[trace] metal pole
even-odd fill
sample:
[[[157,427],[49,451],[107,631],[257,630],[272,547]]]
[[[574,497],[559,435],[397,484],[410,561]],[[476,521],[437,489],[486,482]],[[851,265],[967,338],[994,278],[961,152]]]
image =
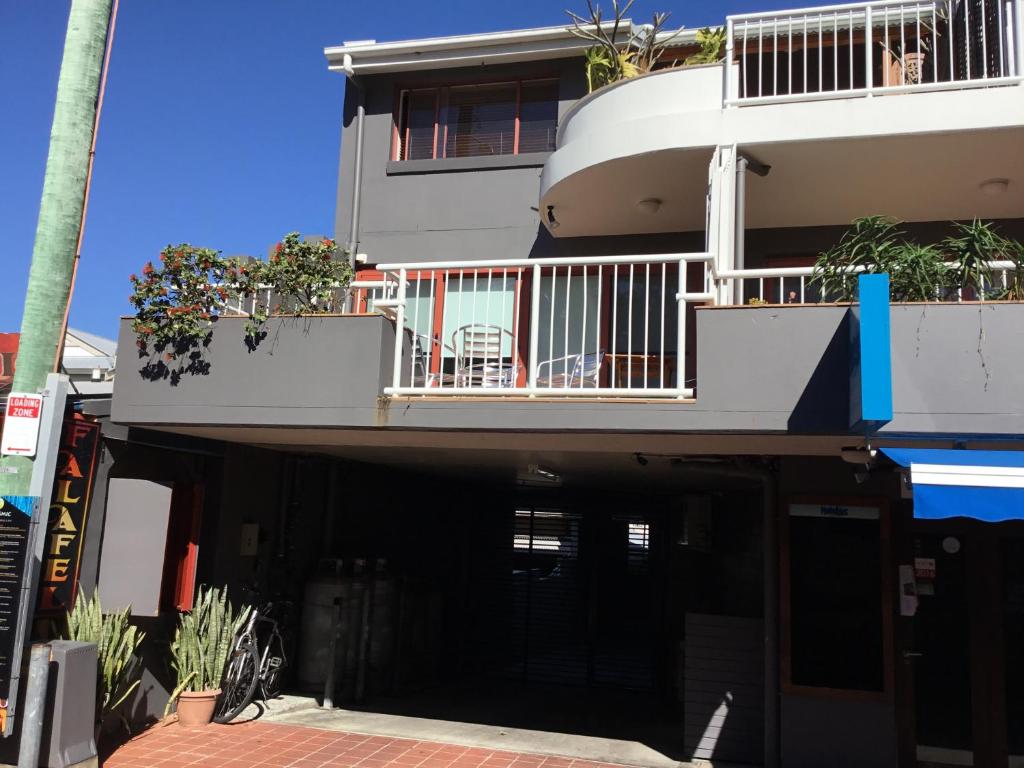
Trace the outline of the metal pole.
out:
[[[732,105],[731,101],[733,97],[732,74],[732,66],[734,54],[734,24],[732,18],[727,18],[727,31],[725,51],[725,56],[723,64],[723,105],[728,106]]]
[[[873,96],[873,52],[872,48],[873,44],[873,30],[872,9],[870,5],[865,8],[865,51],[866,95],[869,97]]]
[[[395,323],[395,345],[393,367],[393,388],[401,388],[401,379],[405,332],[405,309],[407,297],[407,270],[403,268],[399,272],[398,279],[396,316]]]
[[[50,646],[46,644],[35,644],[31,649],[28,681],[19,748],[17,768],[38,768],[43,725],[45,714],[50,658]]]
[[[39,392],[44,385],[47,374],[53,371],[69,294],[84,205],[85,186],[94,129],[101,72],[111,17],[111,0],[72,0],[59,79],[31,265],[21,325],[17,365],[12,386],[12,391]],[[33,471],[33,459],[25,456],[8,456],[0,459],[0,466],[12,471],[0,473],[0,495],[26,495]]]
[[[530,319],[529,360],[528,386],[531,390],[536,388],[537,384],[539,344],[539,319],[541,292],[541,270],[539,265],[534,264],[532,274]],[[551,357],[551,349],[548,356]]]
[[[365,111],[365,92],[356,81],[354,75],[349,74],[347,82],[357,89],[356,137],[353,180],[353,193],[348,248],[349,252],[348,259],[350,266],[354,272],[356,265],[356,258],[359,245],[359,234],[361,206],[361,187],[363,164],[363,158]],[[352,296],[350,291],[346,299],[346,311],[352,311]]]
[[[736,167],[735,226],[735,269],[740,270],[745,269],[745,213],[747,158],[741,155],[737,159]],[[744,304],[744,282],[741,278],[735,282],[736,303],[740,305]]]
[[[3,736],[11,736],[19,710],[18,693],[21,676],[21,652],[28,640],[37,597],[38,582],[45,549],[49,507],[56,469],[68,388],[68,376],[52,373],[46,377],[46,385],[42,392],[43,400],[38,448],[29,485],[29,496],[39,499],[27,535],[27,554],[20,587],[21,591],[15,628],[15,649],[17,663],[11,665],[8,717]]]

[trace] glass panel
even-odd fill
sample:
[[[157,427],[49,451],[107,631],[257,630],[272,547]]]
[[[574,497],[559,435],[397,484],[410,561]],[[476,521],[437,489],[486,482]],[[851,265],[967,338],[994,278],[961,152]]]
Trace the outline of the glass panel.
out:
[[[403,108],[404,122],[400,131],[400,140],[401,144],[399,157],[404,160],[431,159],[435,157],[435,123],[437,116],[437,90],[430,90],[405,91]]]
[[[555,140],[558,112],[558,81],[554,80],[524,81],[521,86],[520,107],[520,130],[518,152],[523,153],[553,151],[555,147]]]
[[[659,264],[633,266],[631,279],[631,266],[625,265],[619,266],[615,283],[615,363],[613,386],[657,388],[674,385],[677,347],[677,304],[675,298],[678,280],[676,271]],[[665,270],[665,290],[661,290],[663,269]],[[662,359],[662,330],[664,326],[664,359]]]
[[[433,279],[426,278],[410,280],[407,289],[405,316],[405,326],[414,332],[424,343],[423,349],[427,348],[425,343],[432,335],[433,330],[432,325],[434,302]]]
[[[452,87],[449,91],[448,103],[445,109],[446,140],[445,147],[445,156],[450,158],[510,154],[514,152],[515,111],[517,85],[509,84]]]
[[[961,765],[973,765],[970,652],[967,567],[965,555],[967,542],[958,537],[923,533],[914,539],[918,606],[913,621],[914,652],[921,655],[913,657],[915,718],[918,759],[923,761],[944,763],[954,754]]]
[[[460,340],[452,337],[464,326],[493,326],[509,332],[501,334],[501,356],[511,359],[514,325],[515,289],[516,275],[510,274],[503,276],[500,272],[489,277],[486,273],[449,274],[445,296],[442,340],[445,346],[443,356],[450,359],[453,355],[453,349],[459,349]]]
[[[550,370],[539,370],[539,375],[546,377],[571,374],[575,361],[559,360],[565,356],[600,352],[600,333],[597,325],[599,285],[597,275],[588,275],[586,279],[586,296],[584,301],[584,278],[580,273],[569,277],[564,267],[559,269],[557,275],[542,276],[539,317],[538,362],[555,361]]]
[[[790,533],[791,682],[796,685],[879,692],[884,688],[880,524],[877,510],[862,508],[844,508],[848,517],[832,517],[833,508],[826,505],[793,505],[789,519]]]

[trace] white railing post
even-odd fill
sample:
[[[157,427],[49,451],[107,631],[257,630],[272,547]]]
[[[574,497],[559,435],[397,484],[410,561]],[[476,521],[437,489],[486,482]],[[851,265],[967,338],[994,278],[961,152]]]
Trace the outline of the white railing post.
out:
[[[1014,5],[1014,13],[1016,38],[1013,42],[1015,61],[1014,75],[1018,76],[1024,73],[1024,17],[1024,2],[1021,0],[1015,0]]]
[[[677,342],[676,381],[675,385],[680,399],[685,398],[686,338],[686,313],[687,305],[684,295],[687,291],[687,263],[686,259],[681,259],[679,265],[679,272],[677,298]]]
[[[865,75],[866,95],[870,98],[873,94],[873,32],[872,7],[868,4],[865,8]]]
[[[723,79],[723,106],[728,106],[733,105],[732,63],[734,56],[734,24],[732,18],[727,18],[726,26],[727,32],[725,51]]]
[[[722,154],[722,162],[719,171],[719,189],[720,199],[718,207],[719,234],[716,264],[719,271],[735,269],[735,247],[737,200],[737,172],[736,168],[737,154],[737,145],[732,144]],[[723,304],[731,304],[733,300],[732,283],[726,283],[723,298]]]
[[[393,387],[397,389],[401,388],[401,376],[404,341],[404,330],[407,280],[407,270],[403,268],[399,270],[397,292],[395,350],[393,368]]]
[[[534,264],[532,274],[530,317],[529,360],[528,387],[532,390],[536,388],[537,384],[539,345],[539,318],[541,299],[541,268],[539,264]]]

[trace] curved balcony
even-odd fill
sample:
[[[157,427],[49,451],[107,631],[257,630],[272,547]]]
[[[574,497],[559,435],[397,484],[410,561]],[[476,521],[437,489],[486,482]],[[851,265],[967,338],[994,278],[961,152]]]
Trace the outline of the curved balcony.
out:
[[[559,226],[552,233],[559,236],[676,232],[703,228],[708,166],[714,147],[720,142],[723,94],[723,65],[718,64],[662,70],[604,87],[578,102],[562,120],[557,140],[557,148],[545,164],[541,180],[541,211],[551,205]]]

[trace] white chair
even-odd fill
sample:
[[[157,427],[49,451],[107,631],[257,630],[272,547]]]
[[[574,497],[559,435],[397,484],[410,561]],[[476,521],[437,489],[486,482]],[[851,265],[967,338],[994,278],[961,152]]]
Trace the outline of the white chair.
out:
[[[567,389],[576,388],[596,388],[600,386],[599,377],[605,354],[604,350],[595,352],[574,354],[552,359],[539,363],[537,371],[537,383],[538,387]]]
[[[515,347],[513,334],[499,326],[484,324],[469,324],[456,329],[452,336],[452,348],[455,353],[455,376],[456,386],[474,388],[512,388],[516,385],[522,366]],[[506,359],[502,354],[502,343],[505,336],[510,339],[511,359]]]

